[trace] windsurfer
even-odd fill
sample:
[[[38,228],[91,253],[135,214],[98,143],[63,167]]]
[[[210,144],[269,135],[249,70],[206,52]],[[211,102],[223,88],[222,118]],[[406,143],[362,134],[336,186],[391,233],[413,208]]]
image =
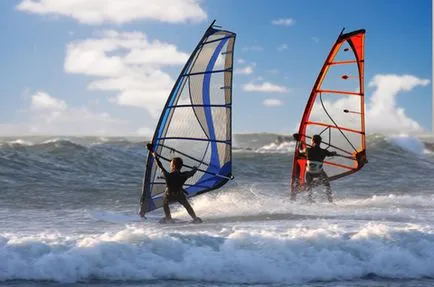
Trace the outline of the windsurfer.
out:
[[[320,184],[323,184],[326,188],[326,194],[329,202],[333,202],[332,195],[331,187],[326,173],[323,168],[323,162],[326,157],[335,156],[338,154],[333,151],[331,152],[326,149],[322,149],[320,146],[322,139],[320,135],[313,135],[311,142],[311,146],[301,150],[299,154],[306,157],[307,161],[306,172],[306,185],[308,196],[309,201],[312,201],[312,192],[313,182],[315,178],[318,178]],[[296,133],[293,136],[295,140],[300,141],[300,135]],[[291,195],[291,199],[295,200],[295,192]]]
[[[193,176],[197,172],[197,167],[195,167],[190,171],[180,172],[183,165],[183,160],[179,157],[175,157],[171,160],[170,165],[170,172],[167,171],[161,163],[159,159],[157,154],[152,150],[152,144],[146,144],[149,151],[155,159],[158,166],[161,169],[166,182],[166,189],[163,198],[163,208],[165,213],[165,217],[159,222],[164,223],[168,223],[172,221],[171,213],[170,212],[169,203],[177,201],[186,209],[189,214],[193,219],[193,222],[198,223],[202,222],[201,218],[197,217],[193,209],[188,201],[186,196],[184,192],[183,186],[187,179]]]

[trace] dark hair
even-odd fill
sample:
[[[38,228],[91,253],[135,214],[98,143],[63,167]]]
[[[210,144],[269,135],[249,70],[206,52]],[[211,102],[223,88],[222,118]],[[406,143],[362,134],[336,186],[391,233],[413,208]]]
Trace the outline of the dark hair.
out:
[[[314,143],[319,144],[321,143],[322,139],[320,135],[314,135],[313,138],[312,137]]]
[[[172,160],[174,165],[176,169],[180,170],[181,169],[183,165],[183,161],[182,158],[178,157],[174,157]]]

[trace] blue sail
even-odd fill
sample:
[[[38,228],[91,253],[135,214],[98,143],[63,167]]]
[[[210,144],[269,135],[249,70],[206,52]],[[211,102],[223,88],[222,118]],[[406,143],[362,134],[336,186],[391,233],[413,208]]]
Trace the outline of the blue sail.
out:
[[[184,160],[184,169],[199,167],[197,173],[186,182],[184,188],[188,197],[190,197],[216,189],[224,185],[232,176],[232,138],[231,123],[233,63],[233,53],[236,34],[232,32],[219,29],[213,26],[215,20],[206,31],[182,70],[170,94],[162,113],[152,140],[153,149],[160,157],[162,164],[170,171],[169,164],[172,157],[179,156]],[[148,212],[160,207],[163,205],[162,199],[165,188],[165,182],[153,157],[148,155],[141,198],[142,206]]]

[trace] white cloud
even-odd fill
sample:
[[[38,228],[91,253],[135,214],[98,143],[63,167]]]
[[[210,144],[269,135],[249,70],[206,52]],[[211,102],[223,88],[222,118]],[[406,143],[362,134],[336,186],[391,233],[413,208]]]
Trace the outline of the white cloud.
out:
[[[64,66],[66,72],[104,78],[93,80],[88,86],[88,90],[117,91],[118,95],[110,101],[120,105],[146,108],[152,117],[158,117],[160,111],[169,94],[174,82],[170,75],[160,69],[164,67],[184,64],[188,58],[188,54],[178,51],[176,46],[158,41],[149,41],[145,34],[138,32],[120,32],[109,30],[98,33],[99,37],[73,42],[67,45],[67,53]]]
[[[30,108],[22,112],[21,118],[27,118],[27,120],[16,124],[0,124],[0,134],[5,135],[101,135],[139,135],[139,130],[132,124],[127,121],[113,117],[109,114],[105,112],[97,112],[91,111],[87,106],[68,106],[65,101],[60,100],[44,92],[40,91],[31,96]]]
[[[271,21],[272,24],[275,25],[290,26],[295,24],[295,20],[291,18],[279,18],[281,19],[276,19]]]
[[[288,45],[286,44],[282,44],[278,46],[277,49],[280,53],[282,51],[288,49]]]
[[[240,57],[237,61],[238,63],[243,64],[245,63],[245,60],[241,58]]]
[[[183,64],[187,61],[189,56],[186,54],[178,51],[176,46],[158,42],[160,41],[154,41],[150,47],[144,48],[135,48],[127,55],[125,59],[127,63],[140,64],[146,64],[153,65],[151,64],[160,65],[179,65]]]
[[[263,105],[267,107],[275,107],[283,105],[283,102],[281,100],[272,98],[268,98],[263,101]]]
[[[385,75],[377,75],[369,82],[368,86],[376,88],[370,98],[365,95],[365,99],[368,99],[365,104],[366,133],[388,133],[405,132],[409,133],[414,132],[421,132],[423,130],[419,123],[409,117],[405,112],[404,108],[397,106],[396,99],[399,93],[411,90],[418,86],[426,86],[431,82],[426,79],[421,79],[411,75],[397,75],[389,74]],[[329,101],[324,101],[325,108],[330,111],[339,111],[353,107],[357,107],[359,99],[355,96],[347,96],[333,102]],[[344,122],[349,120],[347,114],[342,113],[342,119],[336,113],[333,119],[337,122]],[[324,116],[321,110],[315,110],[319,113],[312,114],[312,117],[317,120]]]
[[[253,73],[253,66],[245,66],[247,67],[235,69],[234,73],[237,74],[248,75]]]
[[[269,82],[265,82],[258,84],[256,84],[252,82],[248,83],[243,86],[243,90],[249,92],[254,92],[273,93],[286,93],[289,91],[286,87],[273,84]]]
[[[149,41],[146,35],[140,32],[125,32],[121,33],[112,30],[108,30],[98,34],[102,37],[83,40],[75,41],[67,45],[67,55],[65,61],[65,71],[73,73],[81,73],[94,76],[116,76],[128,72],[141,72],[141,69],[134,69],[128,66],[130,64],[139,65],[146,65],[150,68],[155,67],[174,65],[180,65],[186,62],[188,58],[188,54],[178,51],[176,46],[158,41]],[[109,53],[116,54],[110,56]]]
[[[246,46],[242,48],[242,50],[243,52],[256,51],[256,52],[263,51],[263,47],[254,45],[255,46]]]
[[[90,0],[86,1],[80,0],[70,0],[66,1],[58,0],[23,0],[16,8],[21,11],[43,15],[60,15],[73,18],[81,23],[94,25],[98,25],[106,22],[119,24],[131,22],[135,20],[154,20],[172,23],[180,23],[188,21],[197,22],[207,19],[207,14],[200,6],[198,0],[112,0]]]
[[[32,95],[31,100],[32,101],[31,108],[35,110],[51,110],[56,111],[65,110],[67,107],[65,101],[54,98],[44,92],[37,92],[36,94]]]
[[[427,79],[421,79],[411,75],[401,75],[403,76],[387,74],[389,75],[376,75],[368,86],[376,88],[367,105],[366,122],[367,120],[367,128],[370,132],[381,131],[385,131],[394,132],[398,131],[405,132],[422,131],[422,127],[417,122],[406,115],[404,108],[396,106],[396,96],[401,92],[409,91],[418,86],[427,86],[431,81]]]

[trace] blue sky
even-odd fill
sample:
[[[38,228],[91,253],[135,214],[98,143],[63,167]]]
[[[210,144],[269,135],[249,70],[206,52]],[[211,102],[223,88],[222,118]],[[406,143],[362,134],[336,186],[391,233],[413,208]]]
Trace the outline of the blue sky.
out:
[[[23,1],[0,1],[0,30],[3,44],[0,54],[0,87],[2,102],[0,117],[0,135],[66,134],[109,135],[145,135],[153,132],[161,109],[183,64],[212,20],[217,18],[217,24],[237,33],[233,99],[233,132],[267,132],[290,133],[297,127],[313,84],[329,51],[342,28],[347,30],[366,29],[365,54],[365,93],[368,109],[383,111],[381,116],[367,117],[367,131],[411,132],[431,131],[432,107],[432,5],[430,0],[362,1],[243,0],[231,1],[161,0],[157,1],[125,0],[112,1],[94,0],[85,1],[25,0]],[[140,63],[145,69],[144,75],[131,77],[131,68]],[[252,83],[254,88],[263,87],[262,91],[250,91],[246,87]]]

